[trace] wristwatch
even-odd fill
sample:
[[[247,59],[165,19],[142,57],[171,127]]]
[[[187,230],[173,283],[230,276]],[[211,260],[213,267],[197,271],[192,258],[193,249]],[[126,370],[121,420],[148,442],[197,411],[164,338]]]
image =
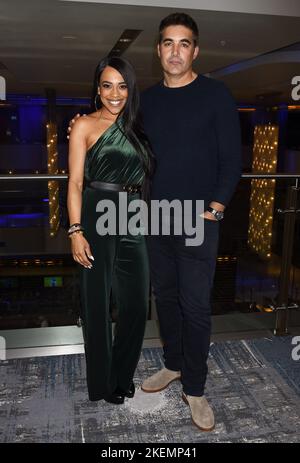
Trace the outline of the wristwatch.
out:
[[[223,219],[224,215],[225,214],[221,211],[216,210],[209,206],[207,207],[207,211],[213,214],[218,221]]]

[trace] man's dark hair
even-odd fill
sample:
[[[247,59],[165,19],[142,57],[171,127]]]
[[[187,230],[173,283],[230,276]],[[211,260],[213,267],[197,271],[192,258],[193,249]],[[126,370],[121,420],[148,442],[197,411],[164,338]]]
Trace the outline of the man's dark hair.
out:
[[[189,29],[193,32],[194,43],[195,47],[198,43],[198,39],[199,35],[198,27],[196,23],[192,17],[185,13],[180,13],[176,12],[178,13],[173,13],[164,18],[161,22],[159,28],[159,43],[161,43],[163,30],[167,27],[176,25],[180,25],[185,27]]]

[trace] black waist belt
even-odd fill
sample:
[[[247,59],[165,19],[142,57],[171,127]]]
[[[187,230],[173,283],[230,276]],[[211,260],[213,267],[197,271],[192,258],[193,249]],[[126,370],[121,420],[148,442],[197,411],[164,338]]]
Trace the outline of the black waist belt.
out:
[[[141,185],[127,185],[111,183],[104,182],[98,181],[94,181],[87,183],[88,187],[97,189],[105,191],[126,192],[131,194],[136,193],[141,191]]]

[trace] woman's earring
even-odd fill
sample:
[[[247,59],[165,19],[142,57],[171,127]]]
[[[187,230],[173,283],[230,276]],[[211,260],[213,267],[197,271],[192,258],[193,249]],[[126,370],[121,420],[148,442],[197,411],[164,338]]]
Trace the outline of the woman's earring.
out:
[[[96,111],[97,110],[101,109],[97,107],[98,98],[98,96],[100,100],[100,96],[98,93],[95,97],[94,102]]]

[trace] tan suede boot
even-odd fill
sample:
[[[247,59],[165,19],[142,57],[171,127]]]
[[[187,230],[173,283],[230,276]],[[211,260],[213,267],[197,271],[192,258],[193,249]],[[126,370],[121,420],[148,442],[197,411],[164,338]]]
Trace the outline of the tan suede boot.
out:
[[[150,393],[158,392],[163,390],[172,382],[180,379],[181,375],[181,371],[173,371],[166,368],[162,369],[145,380],[140,388],[145,392]]]
[[[199,397],[187,395],[183,391],[182,396],[185,403],[190,407],[192,419],[193,423],[202,431],[212,431],[215,426],[214,418],[214,414],[212,409],[204,396]]]

